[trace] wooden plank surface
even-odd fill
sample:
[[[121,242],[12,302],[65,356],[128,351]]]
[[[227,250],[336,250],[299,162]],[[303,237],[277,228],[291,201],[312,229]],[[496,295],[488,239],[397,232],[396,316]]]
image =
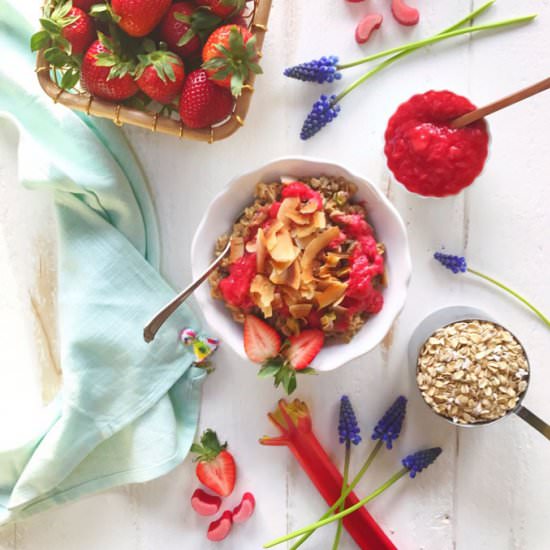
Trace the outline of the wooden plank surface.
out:
[[[189,249],[193,232],[208,202],[233,176],[281,155],[305,154],[334,160],[364,175],[386,191],[403,216],[410,232],[414,271],[407,307],[382,347],[339,370],[302,381],[297,395],[310,403],[319,438],[339,462],[343,456],[335,438],[337,402],[342,393],[350,394],[365,432],[399,392],[411,397],[405,432],[392,454],[387,453],[360,487],[360,494],[393,471],[401,455],[425,445],[442,445],[445,453],[431,471],[410,482],[404,482],[373,503],[370,509],[401,550],[546,550],[550,540],[550,448],[544,438],[514,417],[490,428],[459,432],[433,416],[416,396],[405,356],[406,344],[415,325],[434,308],[462,302],[486,309],[514,331],[526,344],[533,366],[532,385],[525,403],[543,417],[550,418],[548,354],[548,334],[534,316],[499,292],[466,276],[456,277],[435,266],[430,254],[441,247],[467,254],[470,264],[525,292],[542,309],[550,312],[550,247],[549,240],[550,176],[548,119],[550,95],[544,94],[497,114],[490,121],[492,151],[484,173],[470,190],[456,198],[429,201],[410,195],[389,177],[382,152],[384,126],[397,105],[413,94],[431,89],[452,89],[480,105],[548,75],[547,51],[550,47],[550,3],[533,0],[499,0],[483,20],[502,18],[538,11],[541,17],[528,27],[471,39],[466,37],[419,52],[372,80],[343,101],[340,118],[306,144],[297,138],[303,118],[323,88],[282,78],[283,67],[322,55],[337,54],[344,60],[442,30],[482,2],[418,0],[422,22],[412,29],[398,26],[384,0],[360,3],[277,0],[274,4],[262,62],[265,73],[259,80],[246,126],[229,140],[210,146],[125,128],[147,172],[161,223],[164,274],[178,288],[190,280]],[[240,361],[229,349],[222,349],[217,357],[218,368],[205,385],[201,427],[211,426],[230,442],[239,462],[239,482],[231,506],[243,490],[253,490],[258,500],[257,516],[219,546],[210,545],[203,536],[208,522],[189,511],[188,498],[196,484],[190,459],[160,480],[109,491],[0,530],[0,550],[132,550],[259,549],[263,542],[313,519],[323,511],[322,501],[286,450],[262,448],[255,441],[270,429],[265,416],[280,395],[267,382],[258,381],[253,367]],[[60,383],[55,348],[55,230],[49,196],[17,188],[12,138],[0,134],[0,307],[0,413],[3,437],[17,437],[26,421],[39,414],[44,400],[51,397]],[[354,22],[371,8],[382,11],[386,22],[367,45],[360,47],[353,40]],[[302,548],[330,548],[333,530],[327,528]],[[345,550],[355,547],[346,534],[340,547]],[[355,453],[358,461],[367,452],[364,446]],[[357,68],[345,81],[362,72]]]

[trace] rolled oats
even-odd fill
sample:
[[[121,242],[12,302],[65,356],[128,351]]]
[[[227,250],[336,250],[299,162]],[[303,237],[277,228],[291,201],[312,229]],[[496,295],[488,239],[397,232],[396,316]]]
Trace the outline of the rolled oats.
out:
[[[420,351],[417,364],[417,382],[423,397],[435,412],[460,424],[471,424],[498,419],[517,406],[528,385],[529,367],[525,353],[521,345],[509,331],[498,325],[487,321],[474,320],[457,322],[437,330],[425,343]]]

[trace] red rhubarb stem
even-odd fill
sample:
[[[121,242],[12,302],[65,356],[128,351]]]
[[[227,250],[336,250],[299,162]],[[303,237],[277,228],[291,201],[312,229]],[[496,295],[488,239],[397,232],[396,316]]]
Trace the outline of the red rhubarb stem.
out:
[[[306,404],[297,400],[289,404],[282,399],[279,403],[279,410],[269,417],[275,426],[281,431],[282,437],[274,438],[265,437],[260,440],[260,444],[287,446],[317,489],[329,506],[335,503],[340,497],[342,489],[343,477],[319,442],[311,428],[311,420]],[[366,550],[396,550],[396,548],[366,509],[363,507],[343,519],[344,526],[359,548]],[[353,492],[346,498],[345,507],[347,508],[360,501]]]

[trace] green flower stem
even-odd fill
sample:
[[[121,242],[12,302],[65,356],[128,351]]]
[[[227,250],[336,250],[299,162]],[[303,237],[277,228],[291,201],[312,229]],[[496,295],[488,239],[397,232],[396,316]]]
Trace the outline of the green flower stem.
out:
[[[409,43],[382,51],[349,63],[337,65],[337,68],[341,70],[357,66],[382,57],[386,57],[390,55],[404,51],[412,51],[425,46],[453,37],[482,30],[488,30],[531,21],[538,15],[536,13],[528,15],[496,22],[472,26],[461,29],[456,27],[463,24],[464,20],[444,31],[443,32],[427,38]],[[466,21],[472,18],[472,14],[466,17]]]
[[[550,328],[550,319],[534,306],[526,299],[522,296],[510,288],[489,276],[488,276],[468,267],[467,270],[468,272],[492,283],[512,295],[520,301],[530,309]]]
[[[402,468],[391,477],[387,481],[366,497],[358,502],[354,505],[338,513],[284,536],[265,544],[262,548],[270,548],[296,537],[302,535],[345,517],[361,508],[383,492],[409,472],[408,468]]]
[[[383,445],[383,441],[379,440],[367,458],[365,462],[351,483],[336,502],[334,503],[320,519],[319,521],[328,518],[340,506],[345,503],[345,500],[354,489],[362,478],[374,460]],[[301,538],[298,542],[293,545],[290,550],[295,550],[305,542],[314,532],[314,529]]]
[[[340,499],[343,493],[345,493],[348,482],[349,474],[349,470],[351,454],[351,443],[348,439],[346,442],[344,465],[342,488]],[[342,533],[343,525],[342,520],[339,519],[335,536],[333,543],[332,550],[336,550],[338,549]],[[338,511],[341,511],[345,509],[345,505],[343,503]]]
[[[411,43],[406,49],[395,48],[391,50],[387,50],[387,52],[400,52],[392,57],[384,61],[366,73],[354,82],[335,98],[334,105],[360,85],[365,81],[404,56],[424,46],[457,36],[469,33],[500,28],[512,25],[530,21],[536,17],[536,14],[520,17],[482,25],[477,25],[458,29],[440,34],[426,39]]]

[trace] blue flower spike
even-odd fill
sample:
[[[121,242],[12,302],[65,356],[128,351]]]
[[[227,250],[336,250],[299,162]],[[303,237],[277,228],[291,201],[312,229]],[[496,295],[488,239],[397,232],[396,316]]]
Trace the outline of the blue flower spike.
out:
[[[310,138],[318,132],[325,126],[337,117],[341,107],[336,103],[337,101],[336,95],[330,95],[332,96],[321,95],[319,99],[315,102],[302,127],[300,137],[302,140],[306,140]]]
[[[345,395],[341,397],[340,406],[339,424],[338,425],[339,441],[341,444],[345,443],[357,445],[361,442],[360,429],[357,421],[356,416],[348,396]]]
[[[403,466],[408,469],[410,478],[415,478],[418,473],[419,473],[433,463],[441,453],[443,451],[439,446],[414,453],[405,457],[402,461]]]
[[[407,399],[403,396],[399,396],[384,414],[375,427],[371,439],[385,442],[387,449],[392,449],[393,441],[399,437],[402,427],[406,412]]]
[[[321,84],[326,82],[331,83],[335,80],[340,80],[342,76],[338,70],[337,65],[339,60],[337,56],[324,56],[319,59],[304,63],[284,69],[285,76],[303,81],[314,82]]]
[[[465,257],[436,252],[433,257],[446,268],[457,274],[461,272],[463,273],[467,271],[467,265]]]

